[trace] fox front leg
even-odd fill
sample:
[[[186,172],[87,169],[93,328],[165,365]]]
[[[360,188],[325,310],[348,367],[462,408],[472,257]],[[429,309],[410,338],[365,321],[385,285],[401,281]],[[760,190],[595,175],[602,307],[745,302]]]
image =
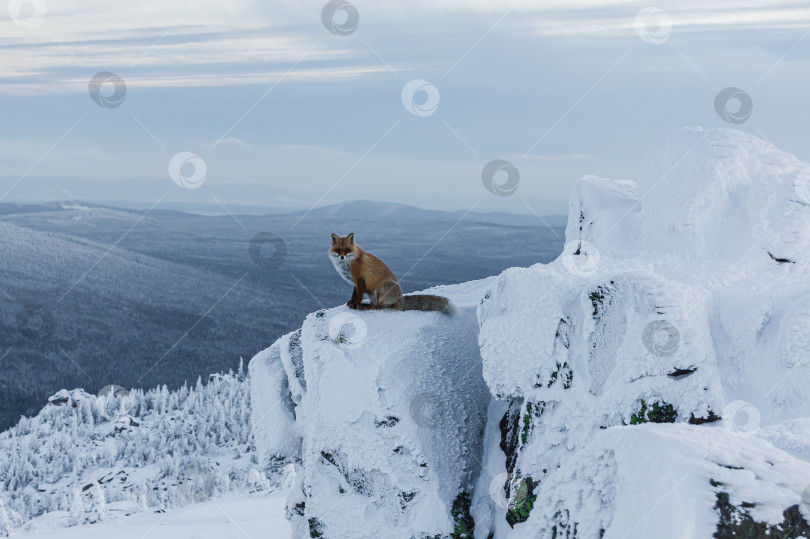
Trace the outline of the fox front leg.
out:
[[[353,292],[352,299],[346,304],[351,308],[356,309],[361,308],[362,302],[366,291],[366,287],[365,280],[361,278],[356,280],[355,288]]]
[[[358,304],[357,299],[357,288],[356,285],[353,289],[352,296],[350,300],[346,303],[347,306],[351,308],[357,308]]]

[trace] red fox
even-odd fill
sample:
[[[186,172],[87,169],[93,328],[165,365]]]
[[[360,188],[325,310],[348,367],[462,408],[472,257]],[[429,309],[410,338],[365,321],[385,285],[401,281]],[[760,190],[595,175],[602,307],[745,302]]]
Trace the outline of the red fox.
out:
[[[391,308],[402,311],[409,310],[438,311],[448,315],[454,314],[457,310],[447,298],[434,295],[403,295],[401,287],[394,274],[385,263],[373,255],[361,249],[354,241],[354,232],[345,237],[340,237],[335,234],[331,235],[332,243],[329,253],[329,257],[339,274],[354,286],[352,296],[346,305],[353,309],[376,309]],[[370,296],[371,304],[363,304],[364,295]]]

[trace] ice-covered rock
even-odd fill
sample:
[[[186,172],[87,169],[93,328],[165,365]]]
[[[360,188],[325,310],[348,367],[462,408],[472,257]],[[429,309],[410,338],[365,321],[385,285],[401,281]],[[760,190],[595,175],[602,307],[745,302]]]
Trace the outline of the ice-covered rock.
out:
[[[718,507],[725,507],[732,519],[747,514],[753,521],[778,525],[786,519],[785,512],[799,514],[804,484],[799,478],[810,478],[810,463],[789,456],[762,439],[751,437],[742,442],[739,435],[724,428],[698,427],[686,425],[650,424],[618,427],[598,431],[581,451],[571,452],[563,462],[534,488],[534,508],[527,522],[516,527],[509,536],[517,538],[558,537],[621,537],[711,538],[718,528]],[[794,532],[810,532],[810,525],[798,523]],[[796,534],[776,537],[800,537]]]
[[[810,310],[807,306],[810,224],[807,165],[759,139],[737,131],[684,129],[665,134],[651,153],[638,182],[585,177],[573,187],[564,253],[552,264],[507,270],[495,280],[478,311],[484,379],[505,408],[499,423],[500,439],[487,444],[486,462],[493,462],[492,454],[505,456],[503,468],[489,468],[493,491],[504,493],[501,511],[479,491],[474,502],[477,532],[486,525],[499,537],[711,537],[725,518],[776,526],[785,519],[810,517],[810,507],[801,495],[810,482],[806,448],[796,440],[806,428],[790,419],[810,417]],[[807,531],[806,522],[801,523],[788,538]],[[796,450],[789,457],[774,445]],[[674,423],[678,425],[644,425],[640,423]]]
[[[262,462],[281,460],[296,462],[297,485],[287,505],[295,537],[371,537],[404,538],[448,535],[470,525],[469,508],[474,483],[479,475],[483,450],[482,437],[491,395],[482,377],[475,308],[489,281],[437,288],[431,292],[450,297],[461,312],[451,317],[438,313],[382,311],[352,311],[345,307],[319,311],[308,316],[301,331],[285,336],[250,362],[257,451]]]
[[[69,406],[74,408],[83,402],[88,402],[95,399],[95,396],[91,395],[82,389],[79,388],[69,391],[63,388],[48,398],[48,404],[55,406]]]
[[[287,464],[301,461],[301,437],[297,430],[295,404],[290,387],[295,389],[296,400],[299,404],[303,393],[297,384],[299,374],[303,380],[303,373],[296,373],[291,384],[286,372],[284,364],[289,364],[289,355],[300,352],[300,330],[280,338],[269,348],[256,355],[251,361],[248,369],[251,381],[251,406],[261,412],[251,420],[252,433],[260,465],[270,473]],[[288,362],[282,362],[281,355],[288,357]]]

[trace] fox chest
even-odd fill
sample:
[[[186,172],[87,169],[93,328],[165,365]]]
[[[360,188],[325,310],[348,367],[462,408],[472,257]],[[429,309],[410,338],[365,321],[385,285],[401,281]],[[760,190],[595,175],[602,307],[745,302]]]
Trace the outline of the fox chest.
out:
[[[347,259],[341,260],[335,257],[331,257],[333,265],[338,273],[347,281],[353,285],[355,284],[351,271],[350,267],[351,267],[352,260]]]

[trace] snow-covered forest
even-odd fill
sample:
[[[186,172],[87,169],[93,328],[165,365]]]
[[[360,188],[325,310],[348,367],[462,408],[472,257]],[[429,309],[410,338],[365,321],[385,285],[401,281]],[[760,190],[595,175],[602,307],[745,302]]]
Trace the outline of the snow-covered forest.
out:
[[[80,389],[60,391],[51,397],[48,405],[35,417],[24,418],[13,428],[0,434],[0,536],[8,535],[10,529],[22,527],[33,519],[47,514],[50,525],[73,526],[110,520],[142,511],[158,512],[192,503],[201,503],[227,492],[247,492],[268,491],[277,486],[265,472],[259,471],[251,437],[248,381],[241,371],[212,376],[208,380],[170,392],[164,387],[143,391],[110,386],[99,396],[89,394]],[[272,480],[283,480],[284,471],[279,469]]]

